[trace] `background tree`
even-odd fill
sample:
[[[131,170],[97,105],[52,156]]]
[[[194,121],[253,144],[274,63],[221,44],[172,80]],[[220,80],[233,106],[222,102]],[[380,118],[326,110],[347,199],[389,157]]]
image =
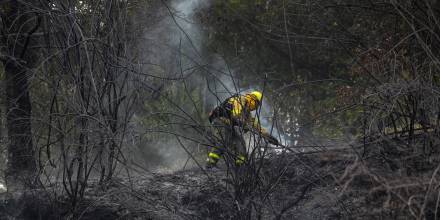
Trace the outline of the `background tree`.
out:
[[[7,114],[8,148],[8,157],[7,170],[5,175],[7,184],[11,190],[18,189],[25,187],[33,187],[36,182],[37,166],[36,168],[35,149],[32,137],[31,124],[31,112],[32,108],[29,93],[29,78],[34,75],[34,65],[38,62],[36,48],[37,44],[35,33],[39,28],[41,23],[41,19],[35,9],[36,1],[20,2],[22,1],[12,1],[4,2],[1,7],[1,37],[2,41],[1,51],[2,55],[1,58],[5,70]]]

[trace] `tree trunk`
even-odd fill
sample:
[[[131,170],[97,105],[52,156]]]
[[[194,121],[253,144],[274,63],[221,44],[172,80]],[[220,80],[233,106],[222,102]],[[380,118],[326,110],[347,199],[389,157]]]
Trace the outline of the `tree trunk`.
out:
[[[33,146],[30,117],[31,117],[31,106],[30,102],[27,82],[26,71],[16,65],[12,62],[6,62],[5,69],[7,83],[6,87],[7,101],[7,107],[8,111],[7,116],[7,126],[9,142],[8,143],[8,159],[6,175],[5,176],[8,189],[27,187],[32,184],[32,180],[36,170],[36,165]]]
[[[30,69],[35,62],[35,57],[33,53],[29,48],[33,43],[31,36],[38,27],[39,23],[37,16],[33,13],[28,12],[28,7],[16,1],[13,0],[6,3],[0,8],[2,11],[2,42],[4,47],[2,60],[5,68],[6,82],[6,102],[7,114],[8,148],[8,156],[7,169],[5,174],[5,178],[8,190],[14,191],[26,188],[32,187],[36,176],[36,161],[34,155],[35,150],[33,145],[31,127],[31,104],[29,94],[28,78],[30,74]],[[31,4],[32,1],[28,1],[27,5]]]

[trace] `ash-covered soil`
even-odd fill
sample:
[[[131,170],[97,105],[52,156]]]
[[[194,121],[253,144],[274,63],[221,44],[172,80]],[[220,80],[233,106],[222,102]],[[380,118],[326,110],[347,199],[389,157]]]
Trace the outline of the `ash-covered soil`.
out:
[[[70,209],[68,199],[64,196],[54,197],[54,193],[39,191],[28,192],[20,196],[7,194],[2,194],[1,219],[243,219],[245,215],[251,219],[335,219],[348,218],[357,208],[352,204],[363,198],[355,194],[351,196],[341,195],[341,186],[337,185],[336,177],[344,171],[348,158],[343,156],[290,155],[265,161],[263,167],[260,171],[258,189],[249,187],[238,193],[234,184],[234,180],[224,167],[204,171],[198,168],[166,174],[160,173],[147,173],[128,178],[117,178],[104,189],[96,184],[91,183],[85,194],[85,198],[77,207],[74,215]]]

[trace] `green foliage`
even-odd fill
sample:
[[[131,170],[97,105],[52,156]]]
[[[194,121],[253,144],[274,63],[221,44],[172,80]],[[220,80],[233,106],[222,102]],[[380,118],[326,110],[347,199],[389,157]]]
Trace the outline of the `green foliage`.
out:
[[[300,125],[312,126],[313,133],[333,137],[349,131],[356,133],[361,115],[359,110],[344,107],[360,103],[360,97],[367,87],[375,83],[362,64],[359,55],[375,47],[386,37],[398,21],[396,15],[390,12],[392,6],[384,4],[380,10],[366,11],[362,4],[370,4],[363,1],[304,1],[300,0],[290,1],[245,1],[231,0],[229,1],[216,1],[206,18],[211,34],[207,41],[213,51],[222,55],[235,66],[240,67],[236,71],[243,82],[250,85],[261,84],[266,73],[269,77],[266,85],[269,97],[282,101],[281,114],[289,117],[285,121],[298,121]],[[339,113],[330,113],[338,109],[346,109]],[[312,124],[319,119],[319,123]],[[404,24],[402,30],[407,28]]]
[[[203,100],[205,95],[200,86],[188,85],[187,82],[181,81],[174,81],[170,83],[165,81],[161,87],[162,89],[146,99],[143,106],[142,122],[145,126],[145,127],[154,131],[171,131],[189,136],[192,132],[191,129],[191,125],[201,125],[206,124],[207,115],[206,111],[203,107],[204,105]],[[168,133],[154,132],[148,135],[151,137],[168,136]]]

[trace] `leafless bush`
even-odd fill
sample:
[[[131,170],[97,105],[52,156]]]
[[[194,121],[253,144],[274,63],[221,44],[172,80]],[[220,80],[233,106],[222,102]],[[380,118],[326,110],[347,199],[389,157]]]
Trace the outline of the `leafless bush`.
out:
[[[429,1],[407,1],[403,4],[391,1],[394,12],[398,13],[408,31],[392,34],[380,43],[378,47],[363,54],[360,58],[363,69],[379,80],[377,84],[368,88],[362,100],[364,115],[364,139],[362,157],[346,169],[346,173],[342,177],[346,189],[357,178],[368,180],[371,196],[377,196],[379,192],[384,192],[386,196],[382,200],[383,207],[370,215],[377,215],[400,216],[410,215],[417,219],[429,218],[438,219],[438,183],[437,178],[439,158],[439,107],[438,54],[436,50],[438,46],[438,13],[436,4]]]
[[[61,192],[67,195],[74,211],[81,201],[92,177],[104,186],[109,182],[118,170],[118,164],[126,164],[122,150],[129,130],[129,121],[133,112],[132,107],[136,97],[131,74],[134,69],[132,61],[136,51],[131,51],[136,34],[133,30],[128,15],[129,3],[125,1],[32,1],[28,2],[10,1],[17,10],[16,18],[27,17],[28,14],[34,15],[31,20],[36,18],[38,25],[28,37],[33,44],[21,52],[34,54],[33,61],[35,65],[27,65],[22,79],[29,79],[29,89],[23,88],[23,93],[31,93],[33,114],[27,118],[32,121],[34,143],[30,143],[37,159],[39,186],[46,187],[54,193],[54,199]],[[6,47],[23,44],[22,39],[17,37],[15,41],[6,41]],[[18,28],[18,33],[3,33],[3,37],[9,39],[22,34]],[[13,161],[17,158],[8,158]]]

